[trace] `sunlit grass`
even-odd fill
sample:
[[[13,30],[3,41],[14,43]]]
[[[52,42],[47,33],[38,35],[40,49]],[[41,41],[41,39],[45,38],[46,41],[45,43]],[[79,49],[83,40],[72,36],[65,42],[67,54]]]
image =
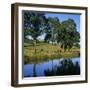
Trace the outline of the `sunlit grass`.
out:
[[[79,52],[79,48],[75,48],[75,47],[70,50],[71,51],[65,51],[64,53],[63,49],[60,48],[60,45],[54,45],[46,43],[37,43],[36,46],[32,46],[34,45],[28,43],[24,43],[24,57],[25,63],[32,61],[36,61],[50,59],[58,58],[65,57],[63,58],[67,57],[65,58],[70,57],[76,57],[80,55]]]

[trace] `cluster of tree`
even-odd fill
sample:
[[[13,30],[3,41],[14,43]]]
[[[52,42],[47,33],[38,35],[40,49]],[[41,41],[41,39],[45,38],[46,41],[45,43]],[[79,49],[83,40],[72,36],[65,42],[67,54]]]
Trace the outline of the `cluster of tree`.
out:
[[[73,19],[69,19],[62,22],[59,22],[61,21],[57,18],[59,17],[53,17],[55,18],[49,17],[47,18],[45,15],[45,13],[37,12],[35,12],[25,11],[23,15],[24,15],[24,39],[26,39],[26,36],[29,35],[33,38],[34,41],[37,41],[38,36],[39,36],[45,33],[46,34],[45,37],[44,41],[46,42],[50,42],[50,40],[53,44],[53,42],[57,42],[58,45],[58,43],[62,45],[60,46],[65,49],[69,48],[67,49],[69,49],[74,45],[78,45],[79,43],[80,35],[78,31],[76,29],[76,24],[74,20]]]

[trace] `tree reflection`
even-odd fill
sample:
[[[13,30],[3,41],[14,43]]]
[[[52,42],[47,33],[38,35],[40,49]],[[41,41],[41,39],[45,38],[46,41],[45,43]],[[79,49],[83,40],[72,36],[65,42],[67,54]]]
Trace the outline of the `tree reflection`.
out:
[[[37,64],[38,63],[34,63],[32,69],[32,73],[33,71],[32,75],[31,73],[23,76],[26,77],[34,77],[47,76],[58,76],[71,75],[80,75],[80,65],[78,61],[74,62],[76,61],[72,62],[74,61],[70,59],[65,59],[61,60],[57,63],[59,64],[54,64],[56,63],[52,60],[50,65],[51,66],[46,69],[44,66],[40,68],[44,68],[41,70],[43,70],[43,74],[40,74],[40,73],[39,68],[38,70],[36,66]],[[39,73],[37,73],[38,71]]]
[[[74,64],[71,59],[65,59],[61,61],[60,61],[58,66],[54,66],[56,67],[52,69],[53,70],[48,69],[44,71],[46,77],[47,76],[54,76],[67,75],[79,75],[80,73],[80,66],[78,62],[76,61]]]

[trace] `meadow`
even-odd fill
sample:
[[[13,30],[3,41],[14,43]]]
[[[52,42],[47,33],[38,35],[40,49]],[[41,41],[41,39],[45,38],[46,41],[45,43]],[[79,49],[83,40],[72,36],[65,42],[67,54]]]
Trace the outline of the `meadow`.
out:
[[[29,63],[33,62],[32,63],[41,61],[49,59],[62,58],[62,57],[67,58],[77,57],[80,56],[80,49],[74,46],[68,51],[69,50],[64,51],[60,46],[61,45],[56,44],[58,45],[47,44],[49,43],[39,42],[41,43],[37,43],[36,46],[31,45],[33,44],[28,43],[24,43],[24,62],[25,64],[31,62]]]

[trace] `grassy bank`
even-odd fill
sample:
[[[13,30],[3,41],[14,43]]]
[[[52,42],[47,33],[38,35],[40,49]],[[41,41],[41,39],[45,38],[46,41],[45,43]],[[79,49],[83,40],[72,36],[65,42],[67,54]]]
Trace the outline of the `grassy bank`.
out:
[[[25,63],[29,63],[30,61],[30,63],[36,61],[34,62],[38,62],[44,60],[58,58],[64,57],[65,58],[75,57],[79,56],[80,52],[79,53],[79,48],[77,48],[73,47],[70,51],[67,51],[63,52],[63,51],[60,47],[59,45],[55,45],[44,43],[37,43],[37,45],[35,46],[32,45],[27,43],[24,43],[24,61]]]

